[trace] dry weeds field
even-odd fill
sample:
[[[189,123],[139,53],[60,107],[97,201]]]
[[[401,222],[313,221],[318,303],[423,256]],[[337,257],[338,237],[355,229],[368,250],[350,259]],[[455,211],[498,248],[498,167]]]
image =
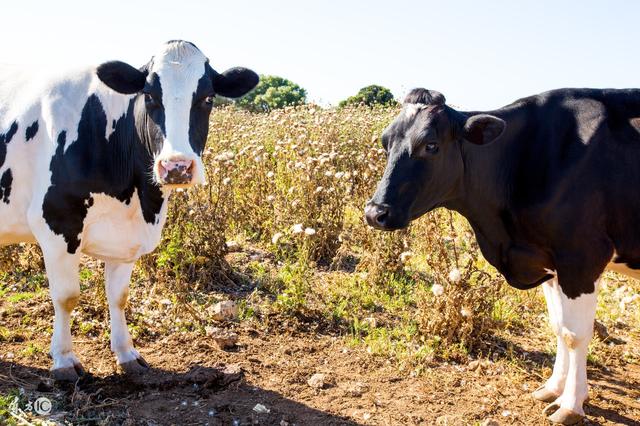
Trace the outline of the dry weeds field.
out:
[[[195,424],[270,425],[415,425],[545,424],[541,404],[528,396],[552,371],[554,343],[540,289],[524,292],[511,289],[482,257],[465,219],[443,210],[433,212],[399,233],[381,233],[365,226],[361,211],[384,167],[385,157],[377,138],[398,110],[360,108],[328,109],[306,106],[258,114],[223,108],[213,113],[207,152],[208,186],[172,194],[168,225],[159,248],[136,265],[126,317],[137,348],[153,368],[144,378],[119,375],[109,348],[109,324],[101,263],[86,258],[81,271],[82,295],[72,323],[76,352],[90,374],[75,384],[65,385],[50,382],[48,352],[53,312],[39,248],[27,245],[0,249],[0,424],[117,424],[136,425]],[[590,400],[586,408],[589,424],[640,424],[640,302],[640,283],[612,273],[604,278],[598,311],[598,335],[593,341],[589,360]],[[52,401],[51,413],[42,417],[29,408],[41,396]],[[232,300],[237,308],[222,316],[215,304]]]

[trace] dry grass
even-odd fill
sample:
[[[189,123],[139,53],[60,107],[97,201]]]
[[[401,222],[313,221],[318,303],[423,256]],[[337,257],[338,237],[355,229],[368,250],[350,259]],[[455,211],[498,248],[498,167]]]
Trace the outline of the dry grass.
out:
[[[384,168],[385,158],[377,137],[398,111],[394,109],[349,108],[326,110],[311,105],[255,115],[230,108],[218,110],[212,116],[210,138],[204,159],[210,184],[173,195],[161,246],[138,263],[132,285],[131,300],[127,314],[134,339],[140,344],[170,333],[205,333],[205,326],[215,325],[208,310],[221,298],[235,298],[241,303],[241,322],[273,330],[304,331],[312,325],[316,331],[346,336],[352,344],[413,367],[445,359],[466,360],[469,355],[497,351],[494,336],[522,330],[526,324],[544,319],[544,305],[539,292],[517,292],[504,285],[500,276],[482,258],[465,219],[442,210],[428,214],[403,232],[385,233],[372,230],[363,222],[362,209]],[[0,250],[0,317],[25,326],[11,330],[0,325],[0,342],[28,341],[51,332],[51,310],[39,250],[31,246],[13,246]],[[109,332],[100,262],[87,262],[81,271],[83,296],[73,323],[73,334],[108,341]],[[630,299],[638,284],[624,281],[624,287],[612,284],[605,288],[598,315],[609,328],[640,329],[639,301]],[[608,345],[596,343],[595,361],[616,355]],[[24,347],[36,357],[43,356],[47,347]],[[630,349],[622,355],[630,361],[639,360],[640,354]],[[228,253],[231,240],[241,248]]]

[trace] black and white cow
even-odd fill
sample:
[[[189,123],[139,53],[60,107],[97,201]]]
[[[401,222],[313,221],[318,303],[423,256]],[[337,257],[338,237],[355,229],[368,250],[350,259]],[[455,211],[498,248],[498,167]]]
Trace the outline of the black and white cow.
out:
[[[521,289],[530,289],[542,284],[549,312],[550,325],[557,336],[557,354],[552,376],[534,394],[535,398],[551,403],[545,411],[555,423],[572,424],[584,417],[583,403],[588,396],[586,362],[589,342],[592,336],[597,296],[597,281],[606,268],[640,279],[640,227],[637,222],[640,214],[640,90],[561,89],[522,99],[506,107],[488,112],[461,112],[447,106],[443,95],[434,91],[415,89],[407,95],[402,111],[381,137],[388,156],[386,169],[374,195],[365,208],[366,219],[371,226],[385,230],[400,229],[434,208],[443,207],[460,212],[471,224],[482,252],[486,259],[502,273],[511,286]]]
[[[55,314],[51,351],[53,377],[63,380],[74,380],[83,372],[80,362],[73,352],[70,328],[70,315],[79,298],[79,260],[82,253],[104,260],[106,287],[111,323],[111,347],[125,372],[143,371],[149,367],[133,347],[123,310],[127,301],[129,280],[135,260],[156,248],[166,217],[168,197],[172,189],[206,182],[201,156],[206,142],[213,96],[240,97],[258,83],[258,76],[251,70],[236,67],[219,75],[202,52],[188,41],[170,41],[141,69],[116,61],[72,72],[48,73],[41,69],[29,72],[17,67],[1,67],[0,73],[0,244],[37,241],[43,252]]]

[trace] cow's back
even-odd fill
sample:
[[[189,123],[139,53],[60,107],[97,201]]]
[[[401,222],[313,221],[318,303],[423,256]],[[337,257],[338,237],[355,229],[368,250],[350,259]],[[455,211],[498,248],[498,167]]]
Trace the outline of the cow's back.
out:
[[[89,90],[95,79],[89,69],[69,71],[42,71],[42,67],[28,67],[9,65],[0,65],[0,219],[0,244],[6,244],[33,240],[27,217],[30,209],[37,212],[41,207],[41,199],[50,183],[50,162],[56,147],[56,135],[63,131],[71,133],[77,132],[78,120]]]

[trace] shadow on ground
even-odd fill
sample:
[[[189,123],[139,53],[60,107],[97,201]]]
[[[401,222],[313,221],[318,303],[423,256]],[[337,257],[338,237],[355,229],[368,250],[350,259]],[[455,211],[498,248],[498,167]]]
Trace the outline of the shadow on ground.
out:
[[[152,368],[147,374],[139,376],[114,375],[103,377],[87,375],[75,383],[54,383],[50,380],[48,371],[9,362],[0,361],[0,395],[17,388],[25,389],[25,399],[31,401],[44,396],[53,401],[52,420],[68,420],[73,423],[94,424],[101,422],[108,424],[147,425],[168,425],[172,424],[189,425],[251,425],[255,424],[274,425],[358,425],[348,418],[332,415],[286,398],[276,392],[252,386],[244,380],[242,371],[237,367],[223,365],[212,367],[193,365],[185,372],[179,373]]]

